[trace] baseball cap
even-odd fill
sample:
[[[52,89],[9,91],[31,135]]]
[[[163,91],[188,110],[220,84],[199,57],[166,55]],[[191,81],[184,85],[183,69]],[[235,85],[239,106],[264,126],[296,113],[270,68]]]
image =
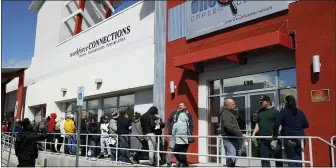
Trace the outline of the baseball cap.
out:
[[[270,102],[271,100],[269,96],[265,95],[261,95],[259,102],[266,101]]]

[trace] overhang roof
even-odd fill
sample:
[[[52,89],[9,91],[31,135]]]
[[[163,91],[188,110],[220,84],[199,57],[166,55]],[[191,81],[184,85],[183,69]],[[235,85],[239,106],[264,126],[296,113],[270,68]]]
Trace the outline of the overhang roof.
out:
[[[1,70],[1,84],[2,86],[5,85],[15,78],[18,77],[18,74],[23,71],[27,69],[29,67],[2,67]]]

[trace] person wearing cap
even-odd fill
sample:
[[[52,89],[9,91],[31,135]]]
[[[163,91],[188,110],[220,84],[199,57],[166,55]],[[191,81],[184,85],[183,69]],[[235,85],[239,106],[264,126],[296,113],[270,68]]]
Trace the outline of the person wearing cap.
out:
[[[43,134],[38,134],[34,131],[32,126],[28,118],[25,118],[22,123],[23,128],[16,138],[15,145],[15,153],[18,159],[18,167],[35,167],[35,163],[37,158],[38,158],[38,150],[37,141],[42,141],[46,139],[47,137],[47,130],[41,133]]]
[[[265,95],[261,95],[259,102],[261,106],[261,108],[258,113],[257,120],[252,136],[256,136],[257,132],[259,136],[272,136],[273,134],[273,127],[275,123],[276,119],[276,117],[279,112],[273,105],[272,107],[272,102],[269,96]],[[273,156],[278,159],[282,159],[282,153],[280,148],[279,148],[274,151],[272,150],[271,145],[271,139],[260,139],[260,149],[261,157],[264,158],[272,158]],[[261,163],[262,167],[270,167],[270,161],[262,160]],[[282,167],[284,163],[280,162],[274,162],[276,163],[276,167]]]

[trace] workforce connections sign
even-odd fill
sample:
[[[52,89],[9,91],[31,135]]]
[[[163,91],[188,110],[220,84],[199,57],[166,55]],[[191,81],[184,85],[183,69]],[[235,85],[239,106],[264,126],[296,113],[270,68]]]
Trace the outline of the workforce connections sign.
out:
[[[131,30],[131,26],[128,26],[111,33],[97,39],[90,42],[85,46],[77,48],[76,50],[70,53],[70,57],[72,57],[76,56],[81,57],[89,55],[98,51],[100,51],[113,46],[121,42],[125,41],[128,34],[130,34]]]

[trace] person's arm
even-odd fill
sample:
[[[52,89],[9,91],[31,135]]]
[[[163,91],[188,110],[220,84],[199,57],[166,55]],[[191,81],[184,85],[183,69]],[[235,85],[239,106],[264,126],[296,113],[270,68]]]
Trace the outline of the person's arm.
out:
[[[278,137],[279,129],[280,125],[281,125],[283,120],[285,116],[284,115],[284,111],[282,110],[277,114],[276,119],[276,121],[273,127],[273,137],[276,138]]]
[[[259,129],[259,127],[258,123],[256,123],[252,136],[253,136],[257,135],[255,134],[258,133]]]
[[[189,121],[189,129],[191,133],[192,134],[194,130],[194,122],[192,117],[190,113],[191,112],[188,112],[189,116],[188,114],[189,119],[188,123]]]
[[[239,130],[241,129],[235,125],[233,121],[233,118],[227,115],[223,115],[222,113],[222,118],[225,129],[229,132],[235,136],[241,137],[242,135],[243,137],[243,133]]]
[[[175,124],[174,123],[172,130],[172,135],[175,136],[177,132],[177,129]]]
[[[167,123],[168,131],[169,135],[172,131],[173,126],[174,118],[175,111],[173,111],[168,118]]]
[[[302,123],[303,129],[309,128],[310,124],[306,117],[304,113],[302,111],[303,116]]]

